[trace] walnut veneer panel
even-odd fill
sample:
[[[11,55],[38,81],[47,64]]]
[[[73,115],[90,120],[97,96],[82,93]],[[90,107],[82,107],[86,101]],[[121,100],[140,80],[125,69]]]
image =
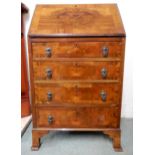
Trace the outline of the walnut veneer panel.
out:
[[[83,5],[77,4],[79,5],[37,5],[34,14],[29,32],[30,37],[31,36],[67,36],[65,37],[72,36],[121,36],[125,36],[125,34],[120,15],[116,4],[108,4],[100,5],[102,4],[90,5]]]
[[[90,105],[97,104],[95,105],[114,104],[119,104],[120,98],[120,97],[118,94],[120,89],[120,85],[116,83],[117,84],[103,83],[55,83],[53,84],[39,84],[35,85],[35,103],[37,104],[41,104],[62,105],[68,103],[66,104],[75,105],[81,104],[86,105]],[[106,94],[106,98],[103,102],[101,94],[103,92],[107,93]],[[48,93],[49,91],[52,95],[52,96],[48,101]]]
[[[119,80],[120,75],[120,71],[121,63],[116,61],[108,62],[102,62],[104,61],[98,62],[94,62],[90,61],[84,62],[57,62],[35,61],[34,63],[33,61],[34,79],[35,80],[49,80],[47,81],[56,80],[104,80]],[[103,75],[102,71],[105,71],[105,74]],[[49,75],[49,71],[51,75],[50,77]]]
[[[102,51],[104,47],[108,47],[109,51],[107,58],[119,58],[122,56],[121,45],[117,42],[97,42],[93,41],[89,42],[82,42],[76,41],[78,42],[70,41],[65,41],[61,42],[55,42],[37,43],[33,43],[32,45],[33,53],[33,57],[36,58],[48,58],[46,59],[55,58],[95,58],[103,58],[103,53]],[[51,48],[51,56],[49,57],[47,57],[46,53],[46,49],[49,48]]]
[[[78,128],[76,127],[85,128],[91,128],[95,127],[102,128],[107,127],[111,128],[114,127],[118,127],[119,122],[118,117],[118,113],[119,109],[117,108],[104,108],[96,107],[94,108],[88,107],[70,108],[70,109],[63,107],[56,107],[52,108],[47,108],[37,109],[37,114],[38,118],[37,123],[37,127],[57,128]],[[52,120],[50,124],[48,121],[48,117],[51,116],[52,116]],[[93,112],[93,116],[92,114]]]

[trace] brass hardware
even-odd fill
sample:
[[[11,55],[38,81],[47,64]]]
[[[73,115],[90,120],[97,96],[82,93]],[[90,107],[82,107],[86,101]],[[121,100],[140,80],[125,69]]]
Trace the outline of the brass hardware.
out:
[[[52,78],[52,71],[49,67],[46,71],[47,74],[47,78],[50,79]]]
[[[49,115],[48,118],[48,124],[51,124],[54,120],[53,116]]]
[[[104,67],[101,71],[102,78],[106,78],[107,76],[107,71]]]
[[[106,57],[107,57],[109,52],[109,48],[107,47],[103,47],[102,50],[103,56]]]
[[[51,57],[52,49],[51,48],[47,48],[45,49],[46,55],[47,57]]]
[[[47,94],[48,101],[51,101],[52,99],[52,93],[49,91]]]
[[[102,101],[106,101],[107,96],[106,92],[102,91],[101,92],[100,94]]]

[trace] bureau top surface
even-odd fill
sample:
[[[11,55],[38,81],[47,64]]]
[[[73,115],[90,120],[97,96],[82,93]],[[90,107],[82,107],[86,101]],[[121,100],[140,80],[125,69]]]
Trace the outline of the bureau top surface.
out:
[[[64,5],[37,5],[32,19],[31,24],[29,31],[29,36],[34,37],[74,37],[78,36],[82,37],[89,36],[125,36],[125,33],[123,25],[118,8],[116,4],[88,4],[90,5],[82,4],[72,4],[66,5],[68,4]]]

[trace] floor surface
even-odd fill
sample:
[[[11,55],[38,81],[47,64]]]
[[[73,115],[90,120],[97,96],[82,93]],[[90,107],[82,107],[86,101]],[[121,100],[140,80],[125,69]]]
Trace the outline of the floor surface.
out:
[[[30,116],[22,117],[21,120],[21,135],[23,135],[23,134],[27,128],[30,123],[32,119],[32,115],[28,115]]]
[[[132,119],[122,119],[121,130],[122,128],[122,142],[123,152],[114,152],[113,148],[112,147],[112,143],[110,139],[106,136],[99,132],[51,132],[47,135],[42,138],[41,140],[42,144],[39,150],[40,151],[31,151],[31,133],[32,125],[30,125],[22,137],[21,142],[21,155],[132,155],[133,153],[133,123]]]

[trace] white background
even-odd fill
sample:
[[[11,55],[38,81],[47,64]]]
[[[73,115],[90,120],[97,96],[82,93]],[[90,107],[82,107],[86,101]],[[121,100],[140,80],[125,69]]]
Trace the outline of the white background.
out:
[[[154,0],[124,0],[114,1],[114,0],[110,2],[117,2],[119,6],[127,34],[127,43],[128,48],[126,52],[126,57],[132,57],[129,59],[133,59],[133,101],[134,109],[133,113],[134,119],[134,134],[133,139],[134,143],[134,155],[155,155],[155,148],[154,150],[155,143],[154,141],[155,137],[155,38],[155,7]],[[0,9],[0,126],[0,148],[0,154],[4,154],[8,155],[12,154],[17,155],[21,154],[20,148],[21,150],[21,121],[20,113],[21,95],[21,77],[20,79],[21,73],[20,71],[21,67],[21,48],[21,33],[20,29],[21,25],[20,17],[21,7],[20,1],[15,0],[13,1],[6,0],[1,2]],[[79,1],[72,0],[72,3],[78,3]],[[98,2],[102,3],[111,1],[105,1],[103,0]],[[88,3],[87,1],[83,0],[82,3]],[[93,3],[98,3],[95,1],[89,1]],[[34,4],[34,0],[30,0]],[[131,64],[132,60],[128,60]],[[54,3],[52,0],[49,3]],[[70,3],[70,2],[66,0],[64,1]],[[27,1],[22,1],[25,2],[27,5]],[[55,2],[60,2],[59,0]],[[132,93],[132,92],[126,92],[128,93]]]
[[[126,41],[125,62],[124,75],[124,79],[122,103],[122,117],[131,118],[132,118],[133,114],[133,107],[132,109],[133,102],[133,98],[132,93],[133,95],[132,88],[132,53],[135,51],[131,48],[133,48],[131,45],[133,39],[131,34],[132,34],[131,30],[129,26],[129,19],[131,15],[130,12],[131,11],[127,9],[129,4],[121,1],[108,1],[102,0],[102,3],[107,2],[107,3],[114,2],[116,3],[117,2],[122,18],[126,32],[127,36]],[[25,20],[26,28],[25,26],[26,34],[27,34],[33,14],[35,7],[36,4],[51,4],[51,0],[32,0],[34,1],[26,0],[21,1],[26,4],[29,9],[29,14],[25,16]],[[74,1],[70,0],[66,1],[60,0],[58,0],[54,2],[57,3],[97,3],[101,3],[101,0],[92,1],[88,0],[87,1],[82,0]],[[54,3],[53,1],[52,3]]]

